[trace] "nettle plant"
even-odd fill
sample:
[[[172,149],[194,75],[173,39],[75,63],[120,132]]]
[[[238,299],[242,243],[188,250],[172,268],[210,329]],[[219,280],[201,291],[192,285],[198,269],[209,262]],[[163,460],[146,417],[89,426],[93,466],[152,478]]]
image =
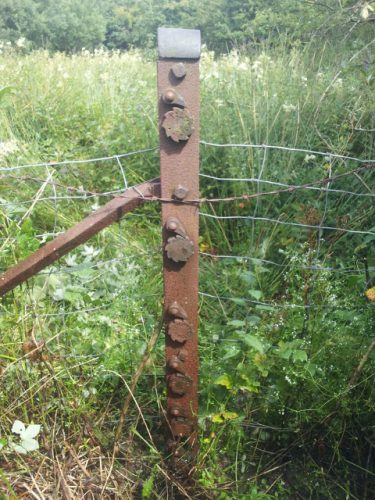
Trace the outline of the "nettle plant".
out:
[[[31,424],[27,426],[20,420],[15,420],[12,427],[11,432],[19,437],[15,439],[13,436],[6,439],[0,439],[0,450],[8,450],[12,452],[16,452],[22,454],[26,454],[30,452],[35,451],[39,449],[39,444],[37,439],[36,439],[40,432],[41,426],[37,424]]]

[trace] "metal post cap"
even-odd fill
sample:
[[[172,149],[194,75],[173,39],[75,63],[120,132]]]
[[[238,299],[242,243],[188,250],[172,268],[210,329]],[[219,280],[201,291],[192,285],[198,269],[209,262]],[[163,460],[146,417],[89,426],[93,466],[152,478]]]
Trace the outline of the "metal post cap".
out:
[[[158,52],[160,58],[195,59],[199,59],[201,51],[201,35],[200,30],[172,28],[158,28]]]

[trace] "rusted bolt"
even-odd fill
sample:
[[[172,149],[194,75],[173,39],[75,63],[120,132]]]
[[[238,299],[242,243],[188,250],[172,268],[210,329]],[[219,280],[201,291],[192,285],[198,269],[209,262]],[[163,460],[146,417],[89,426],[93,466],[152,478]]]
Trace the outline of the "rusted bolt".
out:
[[[189,391],[192,386],[192,382],[191,378],[185,375],[178,373],[177,374],[173,374],[169,376],[168,380],[168,384],[171,391],[175,394],[181,396],[185,394]]]
[[[169,306],[168,311],[168,313],[172,316],[176,318],[185,319],[187,319],[187,314],[180,304],[179,304],[175,301]]]
[[[173,74],[177,79],[181,79],[186,76],[187,72],[186,68],[184,64],[180,62],[181,63],[176,63],[172,66],[171,70]]]
[[[170,409],[170,414],[175,417],[180,416],[180,409],[175,407]]]
[[[168,334],[174,342],[184,343],[191,337],[192,333],[192,328],[190,324],[185,320],[177,319],[170,323],[169,322],[168,330]]]
[[[174,189],[173,193],[173,197],[181,201],[185,199],[189,192],[189,189],[181,185],[179,185]]]

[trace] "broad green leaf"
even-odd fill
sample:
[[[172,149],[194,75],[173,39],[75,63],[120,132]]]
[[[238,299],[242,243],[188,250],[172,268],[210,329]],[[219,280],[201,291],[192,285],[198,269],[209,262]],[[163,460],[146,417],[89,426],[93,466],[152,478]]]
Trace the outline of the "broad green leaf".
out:
[[[231,377],[227,374],[223,374],[216,379],[214,383],[216,385],[221,385],[225,387],[229,390],[233,387],[233,383]]]
[[[253,335],[249,334],[242,336],[242,338],[246,344],[261,353],[264,354],[264,346],[261,341],[260,339]]]
[[[237,354],[241,353],[241,349],[237,346],[235,345],[233,345],[226,348],[224,356],[223,355],[222,359],[225,360],[235,357]]]
[[[306,352],[302,350],[294,350],[292,356],[295,362],[296,361],[303,361],[303,362],[307,361],[308,357]]]
[[[226,412],[219,413],[212,416],[212,422],[217,423],[222,423],[228,420],[232,420],[238,418],[239,415],[235,412],[230,412],[224,411]]]
[[[254,325],[258,323],[261,319],[259,316],[253,315],[251,315],[247,317],[247,320],[250,325]]]
[[[254,298],[257,300],[259,300],[261,299],[263,294],[262,293],[260,290],[251,289],[250,291],[249,289],[249,294]]]
[[[253,273],[249,271],[244,271],[246,272],[241,273],[241,279],[246,283],[250,285],[254,283],[256,281]]]
[[[228,321],[228,325],[233,326],[237,328],[239,328],[245,326],[245,321],[241,320],[233,320],[229,322]]]

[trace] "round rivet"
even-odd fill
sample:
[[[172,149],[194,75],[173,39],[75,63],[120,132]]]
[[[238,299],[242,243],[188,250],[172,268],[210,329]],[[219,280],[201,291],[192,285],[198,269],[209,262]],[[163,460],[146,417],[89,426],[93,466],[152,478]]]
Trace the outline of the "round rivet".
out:
[[[174,91],[170,89],[171,90],[167,90],[163,95],[163,99],[164,101],[169,103],[173,102],[176,96],[175,92]]]

